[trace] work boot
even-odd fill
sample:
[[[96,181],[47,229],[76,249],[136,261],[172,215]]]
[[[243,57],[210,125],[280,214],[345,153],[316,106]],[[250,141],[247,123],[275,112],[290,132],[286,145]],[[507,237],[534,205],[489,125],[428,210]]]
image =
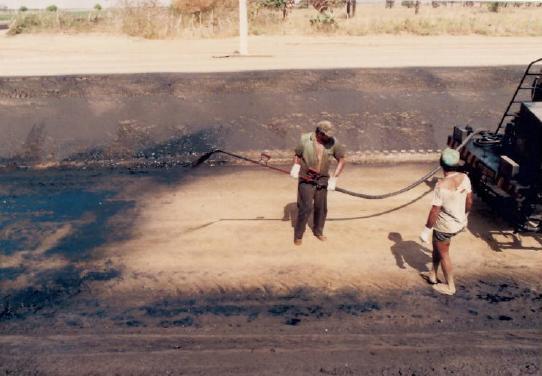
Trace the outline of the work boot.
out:
[[[302,245],[302,239],[294,239],[294,244],[298,246]]]

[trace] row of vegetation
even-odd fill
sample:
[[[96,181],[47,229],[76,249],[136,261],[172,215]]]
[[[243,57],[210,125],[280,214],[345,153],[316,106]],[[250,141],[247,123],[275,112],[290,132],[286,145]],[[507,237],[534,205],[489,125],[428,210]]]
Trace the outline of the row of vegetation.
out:
[[[542,4],[527,3],[514,5],[466,2],[461,6],[437,3],[422,4],[418,1],[406,0],[399,2],[388,0],[381,5],[355,5],[355,1],[341,0],[306,0],[294,8],[292,0],[249,0],[250,33],[254,35],[330,33],[348,35],[397,34],[436,35],[465,35],[472,34],[510,36],[542,36]],[[123,0],[117,8],[103,9],[99,3],[91,11],[83,12],[64,11],[53,5],[39,11],[22,8],[14,14],[10,27],[9,34],[13,35],[30,32],[111,32],[152,39],[183,37],[195,38],[235,36],[238,31],[238,0],[172,0],[171,7],[164,7],[156,0]]]
[[[173,11],[184,13],[205,12],[217,7],[220,2],[212,0],[207,0],[191,2],[184,0],[173,0],[171,7]],[[297,8],[306,8],[312,5],[321,13],[325,12],[339,6],[343,3],[347,3],[347,8],[348,16],[352,17],[355,16],[356,2],[352,0],[350,5],[348,0],[335,0],[313,1],[307,0],[297,4]],[[256,5],[263,7],[282,11],[283,18],[286,18],[294,3],[289,0],[257,0]],[[503,2],[483,2],[491,12],[497,12],[501,9],[509,7],[517,7],[534,6],[533,2],[515,2],[511,3]],[[409,8],[419,8],[421,4],[421,0],[402,0],[399,5]],[[431,4],[434,8],[442,6],[448,6],[448,3],[444,1],[432,1]],[[59,9],[55,4],[51,4],[43,10],[56,13]],[[386,8],[393,8],[395,5],[395,0],[386,0],[385,3]],[[473,1],[466,1],[461,4],[467,7],[474,7],[476,3]],[[100,12],[103,9],[100,3],[96,3],[93,9]],[[20,12],[26,12],[30,9],[23,5],[17,10]],[[0,12],[9,10],[7,6],[0,6]],[[349,11],[351,6],[354,11]]]
[[[59,9],[55,4],[51,4],[45,8],[45,11],[53,12],[57,12]],[[30,11],[28,10],[30,9],[23,5],[17,10],[20,12],[25,12]],[[99,3],[95,4],[95,5],[93,9],[99,11],[103,10],[102,9],[102,7]]]

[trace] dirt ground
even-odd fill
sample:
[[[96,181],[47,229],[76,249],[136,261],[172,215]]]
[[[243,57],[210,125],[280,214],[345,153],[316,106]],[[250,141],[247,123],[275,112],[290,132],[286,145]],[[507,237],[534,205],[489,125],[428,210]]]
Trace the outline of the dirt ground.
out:
[[[329,194],[328,242],[320,242],[307,230],[302,247],[294,247],[292,222],[295,217],[296,182],[286,175],[249,167],[205,166],[199,169],[55,171],[20,171],[0,176],[2,214],[2,308],[0,325],[1,369],[6,374],[189,374],[393,375],[466,374],[517,375],[540,373],[542,290],[540,281],[542,238],[515,234],[481,202],[476,202],[467,231],[454,238],[452,252],[459,288],[455,297],[437,295],[418,275],[430,264],[430,250],[416,238],[426,219],[433,182],[428,182],[401,196],[383,201],[366,201],[335,193]],[[400,164],[392,166],[349,165],[338,185],[348,189],[377,193],[394,190],[425,174],[431,164]]]
[[[0,165],[39,163],[95,163],[115,164],[121,160],[142,164],[152,164],[175,160],[192,160],[194,152],[199,153],[218,148],[257,157],[263,149],[273,153],[273,159],[291,160],[291,147],[298,141],[300,132],[312,131],[319,120],[328,119],[337,125],[337,138],[351,150],[351,159],[368,159],[364,152],[403,150],[427,159],[427,151],[442,148],[454,126],[469,125],[476,129],[495,129],[524,71],[524,66],[501,67],[399,68],[380,68],[260,71],[256,72],[94,75],[44,77],[0,77]],[[526,98],[530,93],[524,90],[521,98]]]
[[[338,185],[351,190],[378,193],[394,190],[423,175],[433,165],[396,163],[401,149],[438,148],[454,124],[494,125],[526,63],[541,56],[540,38],[429,37],[306,38],[298,37],[252,37],[251,52],[263,56],[243,58],[212,58],[233,53],[237,40],[153,41],[104,36],[29,35],[12,38],[0,36],[0,77],[0,102],[1,156],[0,187],[0,374],[121,375],[182,374],[208,375],[434,375],[461,374],[514,375],[541,374],[542,284],[540,280],[542,238],[515,233],[478,200],[466,231],[453,240],[452,253],[459,289],[454,297],[438,295],[418,276],[430,264],[430,250],[416,238],[425,223],[433,181],[386,201],[366,201],[330,192],[326,243],[317,241],[308,229],[302,247],[294,247],[292,223],[295,217],[296,182],[287,176],[256,168],[223,164],[219,160],[195,170],[161,162],[168,158],[190,157],[220,145],[248,154],[275,144],[272,157],[291,149],[292,142],[322,116],[344,125],[340,135],[354,155],[369,148],[398,148],[387,165],[349,164]],[[78,168],[25,169],[12,162],[17,159],[29,164],[57,159],[82,162]],[[286,68],[290,71],[258,72],[93,76],[97,73],[166,72],[224,72]],[[338,70],[347,67],[398,67],[402,69]],[[133,157],[146,162],[123,167],[121,162]],[[57,74],[61,77],[12,77]],[[97,168],[92,159],[109,162]]]
[[[238,48],[238,38],[193,40],[164,40],[156,41],[109,35],[73,35],[41,34],[10,37],[4,34],[0,38],[0,76],[21,76],[111,73],[194,72],[220,72],[287,69],[327,69],[379,67],[448,67],[524,65],[542,56],[542,37],[428,36],[309,37],[299,36],[254,36],[249,38],[249,51],[252,57],[229,58]]]

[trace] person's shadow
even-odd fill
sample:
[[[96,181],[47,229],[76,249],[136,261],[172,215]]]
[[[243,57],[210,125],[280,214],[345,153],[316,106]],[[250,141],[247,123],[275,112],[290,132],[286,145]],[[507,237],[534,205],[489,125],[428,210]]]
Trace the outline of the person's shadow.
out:
[[[431,251],[414,241],[404,241],[401,234],[396,232],[389,232],[388,239],[394,242],[390,249],[395,258],[398,267],[405,270],[407,265],[415,269],[419,272],[429,271],[426,264],[432,262]]]
[[[291,202],[293,203],[289,203],[284,206],[284,214],[282,220],[283,221],[290,221],[292,227],[295,227],[297,219],[298,212],[297,203],[295,202]],[[313,213],[311,210],[311,214],[309,216],[308,222],[308,226],[312,231],[313,227]]]

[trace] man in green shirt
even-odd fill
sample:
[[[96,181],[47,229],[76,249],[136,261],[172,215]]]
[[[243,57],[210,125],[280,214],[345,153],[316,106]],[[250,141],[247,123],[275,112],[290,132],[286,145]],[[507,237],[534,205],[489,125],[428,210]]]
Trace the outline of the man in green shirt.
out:
[[[291,170],[291,176],[299,180],[297,201],[298,213],[294,234],[294,244],[301,245],[303,236],[310,214],[314,209],[313,233],[318,239],[323,241],[327,240],[323,233],[324,226],[327,214],[327,191],[335,189],[337,179],[343,170],[345,163],[345,149],[334,137],[334,125],[328,121],[320,121],[317,125],[315,132],[303,134],[298,145],[295,150],[294,164]],[[329,170],[332,156],[339,162],[333,174],[329,175]]]

